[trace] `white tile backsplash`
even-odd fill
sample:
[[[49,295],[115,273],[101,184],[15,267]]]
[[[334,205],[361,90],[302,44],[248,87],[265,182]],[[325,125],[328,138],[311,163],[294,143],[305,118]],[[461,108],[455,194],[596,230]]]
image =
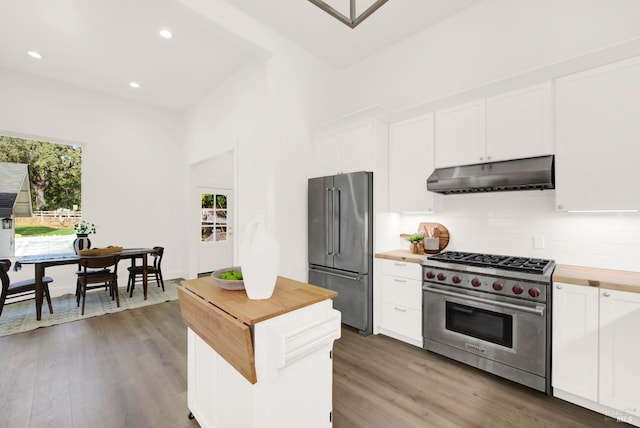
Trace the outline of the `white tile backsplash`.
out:
[[[554,259],[558,263],[604,268],[640,271],[640,213],[575,213],[559,212],[555,210],[555,190],[541,191],[532,191],[455,195],[444,196],[444,208],[440,214],[385,214],[379,226],[385,230],[386,238],[380,241],[383,247],[378,247],[377,251],[407,247],[406,242],[399,237],[399,233],[415,233],[420,222],[439,222],[449,229],[451,240],[446,250],[490,253]],[[535,235],[544,237],[544,249],[533,248]]]

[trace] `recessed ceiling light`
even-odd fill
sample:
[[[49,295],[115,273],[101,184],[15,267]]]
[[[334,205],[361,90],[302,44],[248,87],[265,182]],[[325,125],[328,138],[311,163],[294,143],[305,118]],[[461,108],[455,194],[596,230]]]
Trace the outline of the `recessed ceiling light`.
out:
[[[172,34],[169,30],[165,29],[163,29],[159,31],[160,36],[166,39],[170,39],[172,38]]]
[[[133,88],[140,88],[140,84],[137,82],[133,81],[129,83],[129,86]]]
[[[42,57],[44,56],[40,53],[36,51],[28,51],[27,54],[33,58],[40,59],[44,58]]]

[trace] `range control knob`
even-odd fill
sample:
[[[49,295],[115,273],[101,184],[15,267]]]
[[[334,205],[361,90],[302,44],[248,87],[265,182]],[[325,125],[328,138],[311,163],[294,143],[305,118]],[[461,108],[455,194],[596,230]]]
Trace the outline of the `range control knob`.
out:
[[[524,290],[522,286],[518,285],[514,285],[512,288],[513,293],[516,294],[522,294]]]
[[[446,277],[443,273],[439,273],[437,276],[437,278],[439,281],[443,281],[447,278]]]
[[[534,287],[535,288],[530,288],[528,291],[528,293],[532,298],[536,298],[540,296],[541,292],[539,289]]]
[[[495,291],[499,291],[503,289],[503,285],[502,284],[498,282],[494,282],[492,285],[492,287]]]
[[[432,279],[436,276],[435,275],[432,271],[430,271],[426,273],[426,278],[431,279]]]
[[[471,283],[473,287],[479,287],[481,285],[481,281],[477,278],[475,278],[471,280]]]
[[[457,284],[461,282],[461,278],[457,276],[453,276],[452,280],[453,282],[453,283]]]

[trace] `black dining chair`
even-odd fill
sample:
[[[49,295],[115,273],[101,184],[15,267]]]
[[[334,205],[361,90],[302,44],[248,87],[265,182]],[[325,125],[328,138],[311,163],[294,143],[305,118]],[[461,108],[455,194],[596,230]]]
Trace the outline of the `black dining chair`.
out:
[[[11,266],[11,261],[7,259],[2,259],[0,262],[0,277],[2,284],[2,291],[0,297],[0,317],[7,299],[14,299],[32,294],[35,294],[36,283],[35,278],[11,283],[8,273]],[[45,275],[42,279],[43,291],[49,307],[50,314],[53,314],[53,310],[49,290],[48,284],[54,281],[52,278]]]
[[[79,263],[80,269],[77,273],[77,303],[79,307],[82,299],[82,306],[81,315],[84,315],[86,295],[86,291],[106,287],[109,291],[111,298],[116,300],[117,307],[119,307],[119,299],[117,277],[117,268],[119,260],[119,256],[113,255],[107,255],[103,256],[93,256],[81,257]]]
[[[157,246],[153,247],[154,252],[149,255],[154,258],[152,264],[147,266],[147,281],[151,280],[155,280],[158,287],[162,287],[163,293],[165,290],[161,268],[161,264],[164,251],[164,247]],[[127,286],[127,289],[130,293],[130,297],[132,297],[136,282],[141,283],[143,280],[144,270],[144,266],[132,266],[128,268],[129,274]]]

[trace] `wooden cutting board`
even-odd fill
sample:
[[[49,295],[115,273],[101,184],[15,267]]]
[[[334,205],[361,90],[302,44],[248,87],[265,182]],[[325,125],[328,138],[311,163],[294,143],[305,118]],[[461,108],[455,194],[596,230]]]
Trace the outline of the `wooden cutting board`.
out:
[[[439,231],[439,250],[427,250],[425,249],[424,253],[429,254],[437,254],[445,249],[449,242],[449,232],[446,227],[439,223],[420,223],[418,229],[417,233],[424,234],[425,238],[431,236],[436,227]],[[405,238],[411,235],[410,234],[400,234],[401,238]]]
[[[418,233],[423,233],[427,237],[432,237],[433,231],[437,228],[440,233],[439,236],[439,250],[426,250],[425,248],[425,253],[430,254],[435,254],[440,252],[444,250],[447,246],[450,238],[448,229],[443,225],[439,223],[420,223],[418,229]]]

